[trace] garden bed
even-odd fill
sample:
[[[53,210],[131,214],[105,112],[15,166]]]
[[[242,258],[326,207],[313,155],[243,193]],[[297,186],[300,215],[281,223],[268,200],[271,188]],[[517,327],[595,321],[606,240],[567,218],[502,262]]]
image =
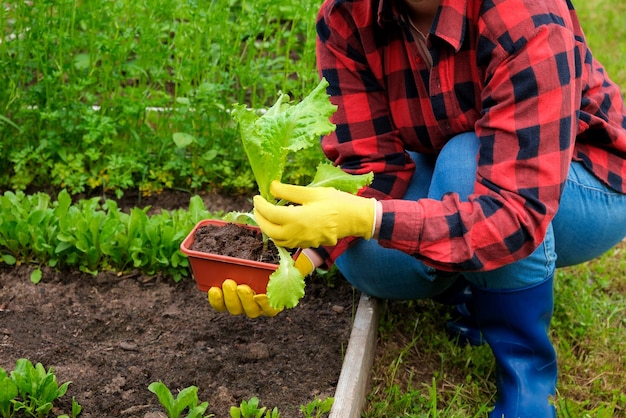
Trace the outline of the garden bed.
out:
[[[0,268],[0,367],[10,371],[19,357],[53,368],[60,382],[72,381],[68,391],[59,403],[61,412],[68,413],[72,396],[83,406],[82,417],[144,417],[149,413],[162,410],[155,395],[147,390],[151,382],[161,380],[174,392],[192,385],[198,386],[200,400],[209,402],[208,412],[227,417],[229,407],[256,396],[265,407],[278,407],[282,418],[300,417],[299,406],[320,397],[334,396],[359,296],[344,280],[337,281],[332,288],[321,278],[315,276],[307,281],[306,295],[296,308],[284,311],[275,318],[248,319],[214,312],[191,278],[175,284],[173,280],[130,273],[122,276],[107,272],[92,276],[77,272],[59,272],[44,268],[43,281],[36,286],[29,281],[30,267]],[[214,206],[218,202],[230,211],[232,202],[214,196],[207,197],[209,210],[220,210]],[[188,199],[178,199],[184,208]],[[152,206],[159,207],[155,198]]]

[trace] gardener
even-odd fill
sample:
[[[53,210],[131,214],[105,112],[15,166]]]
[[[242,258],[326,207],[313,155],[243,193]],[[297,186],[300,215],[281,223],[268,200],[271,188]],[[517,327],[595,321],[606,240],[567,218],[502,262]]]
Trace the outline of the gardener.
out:
[[[601,255],[626,237],[626,113],[621,92],[590,53],[573,7],[568,0],[404,0],[325,0],[317,20],[319,71],[330,83],[328,91],[338,110],[332,118],[338,129],[321,140],[325,156],[351,174],[374,172],[374,182],[356,196],[325,188],[308,188],[272,183],[272,195],[299,204],[277,208],[257,196],[254,201],[256,218],[262,230],[282,246],[306,248],[296,263],[303,273],[334,264],[358,290],[378,298],[399,299],[433,298],[465,307],[466,322],[456,330],[476,345],[485,339],[495,355],[498,398],[491,417],[555,417],[550,398],[554,396],[557,377],[556,353],[547,335],[553,308],[553,279],[555,268],[580,263]]]

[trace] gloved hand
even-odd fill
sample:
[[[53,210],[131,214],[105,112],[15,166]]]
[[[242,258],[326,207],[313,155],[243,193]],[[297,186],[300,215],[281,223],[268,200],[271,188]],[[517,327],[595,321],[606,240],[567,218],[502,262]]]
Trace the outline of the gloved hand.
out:
[[[244,314],[250,318],[256,318],[260,316],[274,317],[283,309],[278,310],[271,307],[266,294],[257,294],[247,285],[243,284],[239,285],[232,279],[228,279],[223,282],[222,287],[211,287],[208,292],[208,300],[213,309],[219,312],[223,312],[227,311],[232,315],[239,315]],[[315,268],[308,256],[301,252],[295,260],[295,267],[305,276],[311,273]]]
[[[368,239],[372,237],[375,224],[376,212],[376,200],[358,196],[329,187],[307,187],[284,184],[274,180],[270,187],[270,191],[275,198],[283,199],[298,205],[293,206],[277,206],[268,202],[262,197],[258,195],[254,197],[254,213],[256,221],[263,232],[273,239],[276,245],[289,248],[309,248],[324,245],[335,245],[339,239],[350,236],[362,237]]]

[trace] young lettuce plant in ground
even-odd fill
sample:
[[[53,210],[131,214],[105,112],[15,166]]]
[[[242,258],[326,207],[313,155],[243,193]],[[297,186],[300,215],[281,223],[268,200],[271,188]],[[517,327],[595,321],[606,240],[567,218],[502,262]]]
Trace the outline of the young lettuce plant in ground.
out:
[[[53,408],[53,402],[65,394],[70,383],[69,381],[59,385],[51,367],[47,372],[41,362],[34,365],[29,359],[22,358],[17,360],[14,370],[8,374],[0,367],[0,417],[11,417],[20,414],[32,417],[39,418],[48,416]],[[76,411],[77,405],[73,399],[72,409]]]
[[[205,418],[212,417],[215,415],[203,415],[208,407],[208,402],[199,403],[198,394],[198,388],[195,386],[190,386],[181,390],[175,398],[169,388],[161,381],[151,383],[147,388],[156,395],[159,401],[167,413],[168,418],[179,418],[184,410],[189,411],[185,418]]]
[[[317,398],[305,405],[300,405],[300,410],[305,418],[320,418],[324,416],[330,412],[332,408],[334,401],[334,397],[330,397],[323,399]]]
[[[270,184],[276,180],[280,181],[290,154],[319,144],[320,137],[335,131],[335,125],[329,120],[337,108],[330,101],[326,89],[328,82],[323,78],[318,85],[300,102],[291,104],[287,95],[281,95],[275,104],[262,116],[242,105],[236,105],[233,114],[239,125],[240,135],[260,193],[267,201],[285,205],[288,202],[277,202],[270,192]],[[277,309],[294,307],[304,295],[304,277],[296,268],[290,252],[286,248],[278,247],[280,259],[278,268],[270,277],[267,289],[267,294],[271,306]],[[342,191],[354,193],[371,182],[374,174],[358,175],[351,175],[327,162],[319,165],[313,181],[309,186],[318,186],[333,187]],[[235,214],[230,219],[254,218],[251,214]]]
[[[271,410],[266,411],[268,407],[259,407],[259,399],[256,397],[252,397],[249,401],[243,400],[239,407],[233,406],[231,407],[229,412],[231,418],[280,418],[280,413],[276,407]]]

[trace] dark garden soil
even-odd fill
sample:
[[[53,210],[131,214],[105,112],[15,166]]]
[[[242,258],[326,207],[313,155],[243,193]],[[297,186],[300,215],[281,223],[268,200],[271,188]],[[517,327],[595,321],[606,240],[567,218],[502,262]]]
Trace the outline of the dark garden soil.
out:
[[[205,225],[198,228],[195,233],[193,243],[190,245],[192,250],[248,260],[275,264],[279,263],[278,251],[272,241],[268,241],[267,245],[264,245],[261,235],[250,229],[232,223],[228,223],[223,226],[209,225]]]
[[[96,276],[45,269],[42,282],[36,285],[29,281],[30,267],[0,267],[0,367],[11,371],[17,359],[24,358],[53,368],[59,382],[71,381],[68,392],[57,403],[56,413],[69,413],[72,396],[84,408],[81,417],[132,417],[151,418],[165,416],[156,396],[148,390],[149,383],[160,380],[174,392],[192,385],[197,386],[200,400],[209,402],[207,413],[214,413],[216,417],[229,417],[229,407],[256,396],[261,405],[278,408],[283,418],[300,417],[299,406],[318,398],[333,396],[342,365],[342,355],[347,345],[358,294],[343,280],[334,281],[332,286],[316,275],[307,280],[306,294],[297,307],[282,312],[275,318],[248,319],[214,312],[191,278],[175,283],[169,278],[143,276],[132,271],[120,276],[113,273],[101,273]],[[183,193],[165,193],[158,196],[120,203],[121,210],[135,206],[171,209],[188,207],[189,196]],[[210,211],[250,210],[249,198],[208,195],[204,199]]]

